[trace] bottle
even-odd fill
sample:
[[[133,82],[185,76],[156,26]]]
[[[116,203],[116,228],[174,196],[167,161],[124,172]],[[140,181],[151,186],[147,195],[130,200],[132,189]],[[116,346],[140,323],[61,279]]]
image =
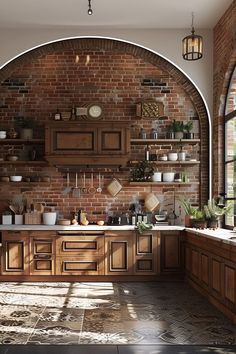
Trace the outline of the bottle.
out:
[[[136,225],[136,214],[132,214],[131,219],[131,223],[132,225]]]
[[[75,120],[76,118],[76,111],[74,105],[71,110],[71,120]]]
[[[140,138],[142,139],[146,139],[146,133],[144,129],[142,128],[141,127],[140,134]]]
[[[146,161],[150,161],[150,153],[151,151],[149,146],[147,144],[147,147],[145,149],[145,159]]]
[[[61,114],[58,109],[57,110],[54,116],[54,120],[57,120],[55,121],[61,120]]]
[[[158,136],[157,131],[155,128],[152,128],[151,133],[151,139],[157,139]]]

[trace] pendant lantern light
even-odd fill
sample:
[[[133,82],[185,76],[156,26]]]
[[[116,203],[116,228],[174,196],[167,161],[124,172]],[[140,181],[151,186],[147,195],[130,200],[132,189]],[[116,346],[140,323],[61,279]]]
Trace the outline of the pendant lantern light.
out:
[[[185,60],[191,61],[201,59],[203,55],[203,40],[202,36],[198,35],[195,34],[194,23],[193,25],[194,19],[194,15],[192,12],[192,24],[191,35],[186,36],[182,41],[182,55]]]

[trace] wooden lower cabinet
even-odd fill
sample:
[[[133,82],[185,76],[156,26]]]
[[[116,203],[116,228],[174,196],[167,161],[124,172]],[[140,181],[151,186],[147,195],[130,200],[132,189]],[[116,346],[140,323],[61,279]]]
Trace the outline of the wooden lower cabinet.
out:
[[[179,273],[183,271],[182,260],[182,233],[178,231],[162,231],[161,234],[161,242],[160,240],[161,248],[161,272],[164,273]]]
[[[56,275],[104,275],[104,232],[94,232],[63,232],[59,233],[56,242]]]
[[[23,231],[2,231],[2,244],[1,271],[1,275],[29,275],[29,240],[28,233]]]
[[[225,244],[219,241],[216,243],[203,235],[199,236],[189,232],[186,233],[185,248],[185,265],[186,275],[190,282],[204,295],[208,297],[208,299],[230,318],[236,324],[236,263],[229,258],[235,253],[234,246]]]
[[[134,272],[133,255],[134,231],[120,231],[118,232],[114,231],[105,232],[105,275],[132,275]]]
[[[136,232],[134,233],[135,241],[133,244],[134,250],[133,248],[134,260],[134,275],[155,275],[159,274],[160,264],[160,251],[159,253],[160,245],[160,235],[158,231],[152,232],[153,231],[148,231],[142,234]]]
[[[30,258],[29,262],[30,264],[30,275],[55,275],[55,250],[56,232],[44,231],[36,232],[38,231],[31,231],[29,237],[30,235]]]

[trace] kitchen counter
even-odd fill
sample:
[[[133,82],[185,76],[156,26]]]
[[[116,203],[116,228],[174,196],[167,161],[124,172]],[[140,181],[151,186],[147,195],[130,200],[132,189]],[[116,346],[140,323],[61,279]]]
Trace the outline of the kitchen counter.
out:
[[[201,236],[202,235],[206,237],[206,238],[213,239],[213,240],[225,243],[230,244],[236,245],[236,232],[232,230],[224,229],[220,228],[215,230],[210,229],[206,229],[200,230],[202,229],[189,228],[185,228],[185,231],[190,232],[197,235]]]
[[[89,225],[85,226],[81,225],[71,225],[67,226],[55,225],[49,226],[51,225],[17,225],[13,224],[11,225],[0,225],[0,231],[107,231],[111,230],[118,231],[124,231],[135,230],[135,226],[131,225],[114,226],[108,225],[101,226],[97,225]],[[163,226],[159,225],[157,226],[153,225],[153,230],[159,231],[171,230],[176,231],[174,230],[180,231],[185,229],[185,227],[183,226],[169,226],[167,225]]]
[[[131,225],[112,226],[110,225],[98,226],[100,225],[89,225],[85,226],[81,225],[71,225],[67,226],[55,225],[17,225],[13,224],[9,225],[4,225],[0,224],[0,231],[131,231],[135,230],[135,226]],[[232,230],[224,229],[218,229],[214,230],[210,229],[205,229],[187,228],[184,226],[174,225],[176,226],[162,225],[153,225],[152,230],[157,231],[180,231],[184,230],[195,234],[200,236],[203,235],[208,238],[213,239],[217,241],[229,244],[236,245],[236,232]]]

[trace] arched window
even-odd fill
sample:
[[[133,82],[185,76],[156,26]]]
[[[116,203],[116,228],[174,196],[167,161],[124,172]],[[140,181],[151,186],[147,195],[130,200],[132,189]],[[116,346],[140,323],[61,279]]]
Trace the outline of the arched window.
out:
[[[233,203],[234,207],[230,213],[226,216],[225,221],[225,227],[230,228],[234,227],[236,224],[236,67],[234,67],[231,78],[226,99],[225,112],[225,155],[224,162],[225,189],[226,203]]]

